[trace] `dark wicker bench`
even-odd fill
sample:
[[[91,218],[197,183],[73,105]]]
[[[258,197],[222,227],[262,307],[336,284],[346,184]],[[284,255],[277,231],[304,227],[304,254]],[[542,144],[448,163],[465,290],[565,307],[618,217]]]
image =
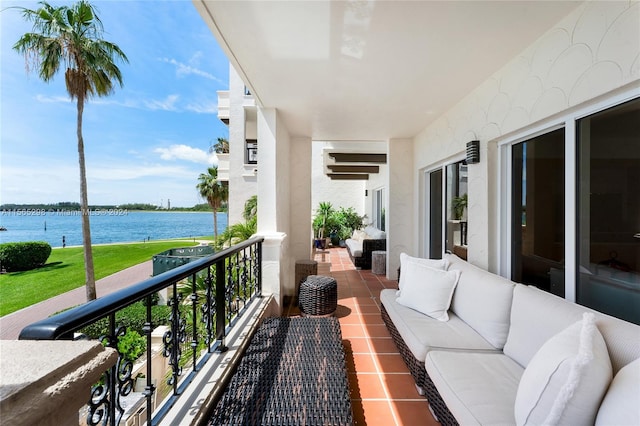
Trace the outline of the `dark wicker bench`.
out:
[[[386,250],[386,239],[365,239],[361,242],[363,243],[362,252],[362,256],[354,256],[349,247],[347,245],[347,250],[350,257],[355,267],[365,270],[371,269],[372,263],[372,252],[382,250],[382,251]]]
[[[208,425],[353,425],[353,419],[343,345],[339,323],[335,317],[317,318],[269,318],[258,328],[227,387],[216,405]]]

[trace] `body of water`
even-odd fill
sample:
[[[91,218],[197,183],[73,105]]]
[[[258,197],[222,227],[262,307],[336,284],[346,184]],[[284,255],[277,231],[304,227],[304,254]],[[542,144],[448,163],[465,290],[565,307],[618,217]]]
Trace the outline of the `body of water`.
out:
[[[96,210],[91,212],[90,217],[92,244],[97,244],[144,241],[146,239],[154,240],[180,238],[189,238],[213,235],[213,216],[211,212],[145,212],[114,209],[112,210]],[[81,215],[76,211],[16,210],[14,211],[0,211],[0,226],[7,230],[0,232],[0,242],[46,241],[53,247],[62,247],[64,238],[66,246],[82,245]],[[217,213],[218,233],[223,232],[227,226],[227,213]]]

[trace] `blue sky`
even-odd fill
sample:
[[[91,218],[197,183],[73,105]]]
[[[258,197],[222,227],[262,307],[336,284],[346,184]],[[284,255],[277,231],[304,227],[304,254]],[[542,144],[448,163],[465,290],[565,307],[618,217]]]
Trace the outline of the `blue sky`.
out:
[[[105,29],[104,39],[116,43],[128,57],[129,64],[120,64],[125,86],[108,97],[93,98],[85,106],[83,124],[87,168],[89,203],[93,205],[120,204],[139,202],[166,206],[169,198],[172,206],[191,206],[203,202],[195,188],[198,175],[218,160],[208,150],[218,137],[228,137],[228,129],[217,117],[217,90],[228,89],[228,61],[190,0],[158,1],[96,1],[92,2],[97,8]],[[22,34],[31,31],[31,24],[24,22],[18,10],[5,8],[15,5],[36,9],[37,2],[0,0],[0,27],[0,203],[53,203],[63,201],[79,201],[79,175],[76,133],[76,105],[67,95],[62,74],[48,84],[41,81],[36,73],[26,73],[24,57],[11,48]]]

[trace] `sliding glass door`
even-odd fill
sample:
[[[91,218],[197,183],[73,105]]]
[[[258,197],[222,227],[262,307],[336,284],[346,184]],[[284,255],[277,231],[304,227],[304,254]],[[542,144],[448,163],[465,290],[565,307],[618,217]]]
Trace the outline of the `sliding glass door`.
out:
[[[626,320],[640,324],[640,98],[627,103],[592,115],[577,121],[578,155],[577,161],[578,171],[578,242],[577,299],[579,303]]]
[[[563,262],[565,247],[565,181],[565,140],[564,129],[558,129],[512,146],[511,247],[511,277],[514,281],[533,285],[560,296],[564,297],[564,266]]]
[[[428,195],[428,223],[427,227],[428,233],[428,249],[429,257],[433,259],[441,259],[443,252],[451,252],[466,260],[467,256],[467,205],[468,177],[466,161],[459,161],[442,167],[427,173]]]

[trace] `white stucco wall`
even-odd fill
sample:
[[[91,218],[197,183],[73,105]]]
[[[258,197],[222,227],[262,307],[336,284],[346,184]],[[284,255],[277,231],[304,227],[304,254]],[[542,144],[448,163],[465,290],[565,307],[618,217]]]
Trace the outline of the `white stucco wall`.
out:
[[[291,153],[291,158],[296,160],[291,162],[290,175],[290,232],[289,245],[291,253],[289,267],[295,278],[295,261],[311,259],[311,215],[311,149],[312,143],[310,138],[293,138],[290,143]],[[285,290],[285,294],[295,297],[295,280],[291,280],[290,286]]]
[[[349,145],[342,144],[335,142],[321,142],[313,141],[311,153],[312,157],[311,165],[312,171],[312,177],[311,200],[312,210],[311,214],[314,215],[319,203],[322,202],[331,202],[333,207],[337,209],[341,207],[347,208],[352,207],[361,215],[365,213],[364,197],[365,185],[365,181],[335,180],[331,180],[324,172],[323,153],[325,149],[348,149]]]
[[[469,166],[469,226],[468,230],[469,260],[482,267],[495,270],[497,260],[494,255],[497,242],[498,167],[496,142],[514,132],[521,132],[538,123],[590,102],[601,96],[640,87],[640,5],[637,1],[603,2],[587,2],[579,7],[509,63],[414,138],[414,188],[421,188],[422,172],[465,150],[466,142],[476,139],[481,140],[481,163]],[[425,203],[422,194],[414,192],[414,221],[426,220],[420,214],[420,203]],[[421,236],[415,235],[412,250],[417,254]]]

